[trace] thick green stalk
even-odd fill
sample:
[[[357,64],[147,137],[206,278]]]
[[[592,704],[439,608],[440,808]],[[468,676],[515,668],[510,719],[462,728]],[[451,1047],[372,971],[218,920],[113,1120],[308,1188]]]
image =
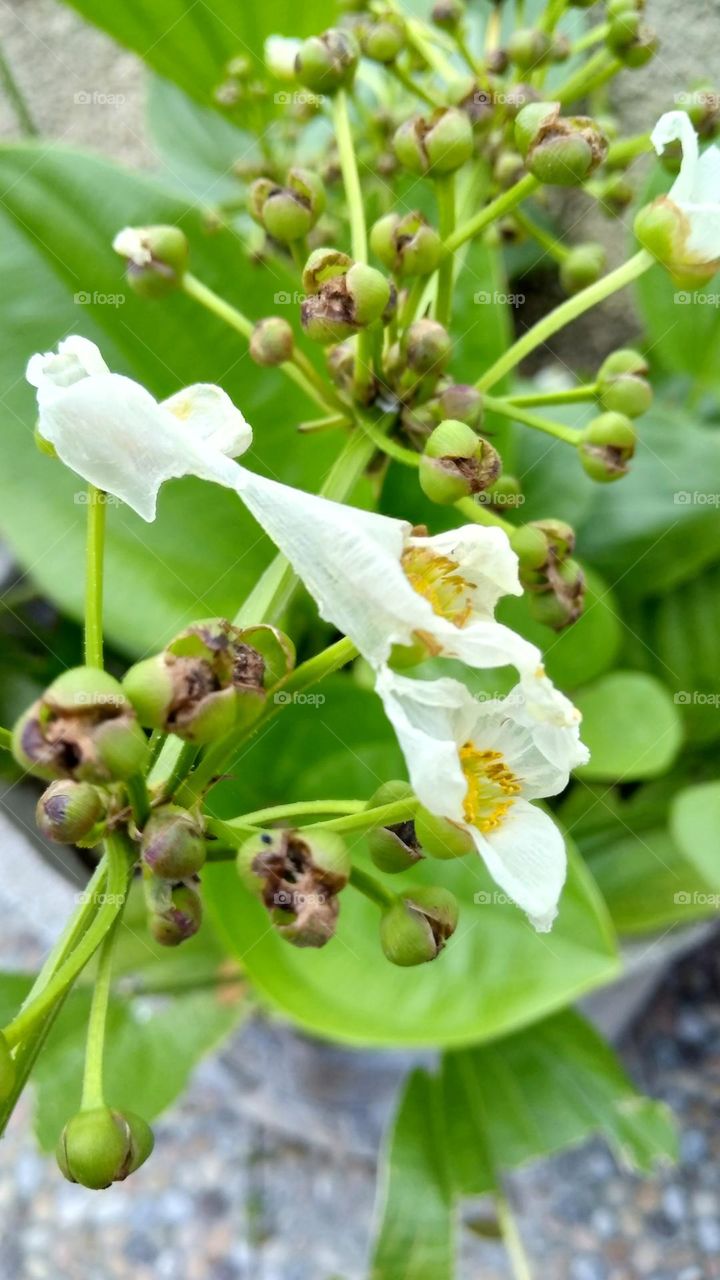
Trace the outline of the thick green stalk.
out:
[[[307,829],[310,833],[314,829],[329,829],[342,834],[361,833],[408,820],[414,816],[418,803],[411,795],[407,798],[370,809],[364,808],[354,813],[328,819],[311,824]]]
[[[86,1046],[81,1103],[81,1109],[90,1110],[104,1105],[103,1079],[104,1051],[114,949],[122,908],[107,932],[100,948],[97,969],[94,980],[92,998],[87,1030]]]
[[[89,667],[103,668],[103,580],[106,509],[106,494],[90,484],[87,491],[87,531],[86,554],[85,615],[85,662]]]
[[[485,407],[489,410],[548,434],[574,446],[578,444],[582,433],[561,423],[556,422],[533,413],[515,404],[509,404],[504,400],[486,395],[484,397]]]
[[[588,96],[588,94],[619,72],[623,64],[615,58],[603,47],[593,55],[562,85],[553,91],[552,98],[563,106],[567,106],[577,100]]]
[[[145,775],[137,774],[126,781],[126,789],[132,810],[134,822],[139,829],[143,828],[150,815],[150,802]]]
[[[591,401],[597,397],[598,391],[597,382],[563,390],[515,395],[511,395],[503,398],[506,405],[525,408],[583,403]]]
[[[367,262],[367,238],[363,198],[349,117],[347,92],[341,88],[333,97],[333,121],[350,222],[352,254],[354,261],[363,263]]]
[[[435,182],[439,219],[439,233],[444,245],[448,246],[448,250],[441,261],[438,271],[435,305],[435,319],[446,328],[450,323],[452,308],[453,276],[453,252],[450,246],[455,228],[456,210],[456,198],[455,172],[439,177]]]
[[[477,380],[476,387],[485,392],[497,383],[529,354],[568,324],[591,308],[634,281],[654,264],[654,259],[646,250],[642,250],[618,268],[558,306],[524,334]]]
[[[451,254],[467,241],[475,237],[494,221],[504,216],[511,211],[522,201],[530,196],[540,185],[538,179],[528,173],[509,189],[498,196],[467,221],[458,227],[445,243],[446,250]]]
[[[350,884],[367,898],[382,909],[394,905],[397,895],[386,889],[375,877],[353,865],[350,874]]]
[[[499,527],[509,534],[514,531],[514,526],[489,508],[478,502],[471,497],[461,499],[453,505],[467,519],[475,523],[491,527]]]

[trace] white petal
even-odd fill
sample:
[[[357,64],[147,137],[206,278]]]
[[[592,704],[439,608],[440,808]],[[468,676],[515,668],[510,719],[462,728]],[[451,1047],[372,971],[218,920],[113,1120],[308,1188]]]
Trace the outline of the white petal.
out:
[[[695,181],[692,193],[692,199],[695,204],[720,207],[720,148],[716,146],[709,146],[700,157],[696,168]]]
[[[125,227],[116,234],[112,242],[112,248],[120,255],[137,267],[143,267],[149,265],[152,261],[152,253],[147,243],[143,228],[133,227]]]
[[[147,521],[154,519],[158,489],[165,480],[190,473],[233,487],[237,465],[193,439],[186,427],[163,409],[142,386],[120,375],[107,373],[82,379],[63,389],[40,387],[38,393],[40,434],[54,445],[61,460],[84,479],[122,500]]]
[[[661,155],[669,143],[680,140],[682,149],[682,159],[680,171],[669,193],[669,198],[679,205],[692,198],[694,189],[699,150],[697,135],[688,114],[683,111],[673,111],[664,114],[657,123],[651,134],[651,141],[657,153]]]
[[[252,430],[241,412],[221,388],[212,384],[193,384],[162,402],[162,406],[183,423],[199,441],[205,441],[211,448],[231,457],[236,457],[245,452],[252,442]]]
[[[512,695],[475,706],[475,717],[466,738],[482,750],[493,750],[499,753],[520,785],[522,796],[530,800],[557,794],[566,787],[569,779],[569,769],[566,760],[552,762],[544,752],[536,739],[536,727],[529,728],[524,702]]]
[[[467,783],[460,765],[458,746],[467,737],[467,728],[475,717],[476,706],[469,692],[457,681],[446,679],[425,682],[409,680],[384,667],[377,676],[376,689],[383,702],[384,709],[395,731],[406,761],[411,784],[419,800],[434,814],[463,823],[463,805],[467,789]]]
[[[589,760],[589,751],[580,739],[581,714],[571,701],[555,687],[541,668],[525,674],[518,686],[509,693],[508,699],[516,705],[516,713],[529,728],[538,747],[548,760],[560,770],[568,772]]]
[[[409,546],[425,546],[439,554],[457,562],[462,577],[474,588],[473,601],[476,612],[491,617],[499,599],[506,594],[521,595],[522,589],[519,579],[517,555],[512,549],[506,533],[500,528],[485,527],[473,524],[426,538],[418,537],[409,539]]]
[[[513,803],[501,825],[487,836],[471,828],[478,850],[493,878],[505,893],[525,911],[537,931],[546,932],[551,928],[566,875],[567,859],[564,839],[552,819],[541,809],[520,799]]]
[[[279,35],[272,35],[266,38],[264,49],[264,60],[269,71],[279,79],[288,81],[295,80],[295,59],[302,43],[299,39],[286,37]]]
[[[108,372],[108,368],[97,346],[88,339],[75,335],[60,342],[57,352],[51,352],[33,355],[29,360],[26,372],[27,381],[37,388],[64,388],[84,378]]]

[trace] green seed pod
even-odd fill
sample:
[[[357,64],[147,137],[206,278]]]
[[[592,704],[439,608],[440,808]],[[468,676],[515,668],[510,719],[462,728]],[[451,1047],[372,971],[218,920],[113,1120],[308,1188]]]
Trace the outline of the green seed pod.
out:
[[[168,881],[152,876],[144,885],[149,908],[148,925],[151,934],[159,945],[175,947],[194,936],[199,931],[202,921],[202,903],[199,892],[194,883],[189,881],[173,885]]]
[[[92,1189],[105,1189],[114,1182],[124,1180],[147,1160],[153,1148],[154,1141],[151,1129],[142,1118],[130,1112],[124,1113],[104,1106],[88,1110],[81,1110],[68,1121],[61,1135],[57,1149],[57,1160],[61,1171],[66,1179]]]
[[[386,268],[403,277],[411,277],[428,275],[435,271],[443,255],[443,247],[439,235],[428,223],[422,214],[413,212],[402,216],[392,213],[387,215],[374,224],[370,236],[371,248]]]
[[[634,455],[637,439],[635,428],[630,418],[616,412],[607,412],[597,417],[584,429],[578,451],[583,468],[591,478],[602,483],[612,482],[627,474],[629,462]]]
[[[639,353],[630,349],[621,349],[611,354],[603,363],[598,372],[597,382],[599,402],[605,410],[617,412],[632,418],[639,417],[649,409],[653,396],[652,388],[647,378],[649,368],[646,358]]]
[[[431,961],[437,957],[456,928],[458,919],[458,904],[453,894],[441,887],[419,887],[410,891],[386,910],[381,917],[380,930],[381,946],[386,957],[390,962],[399,966],[406,967]]]
[[[251,214],[265,229],[270,236],[282,243],[290,243],[304,238],[315,225],[326,207],[325,189],[321,178],[311,170],[296,167],[289,170],[285,185],[278,185],[263,177],[256,180],[250,189],[249,206]]]
[[[518,557],[521,574],[524,578],[528,573],[533,574],[540,570],[546,565],[549,554],[549,547],[547,538],[541,529],[529,524],[524,524],[515,528],[510,536],[511,547]]]
[[[436,0],[431,12],[431,21],[440,28],[452,32],[457,31],[461,25],[465,16],[465,5],[462,0]]]
[[[280,365],[291,359],[294,347],[294,335],[291,325],[284,319],[275,316],[265,318],[255,324],[249,342],[249,353],[254,362],[262,367],[272,367]]]
[[[484,413],[484,404],[482,395],[473,385],[455,384],[444,389],[440,395],[438,407],[441,419],[450,419],[459,421],[474,429],[479,429],[482,424]]]
[[[187,268],[189,249],[187,237],[180,228],[168,225],[158,225],[149,227],[127,227],[118,233],[113,242],[113,248],[127,262],[127,280],[134,292],[146,299],[162,299],[177,289],[180,285]]]
[[[80,765],[75,772],[76,778],[99,782],[113,780],[127,780],[144,769],[148,758],[148,741],[133,713],[103,721],[94,730],[93,743],[99,764],[99,768],[91,761],[86,765]]]
[[[413,372],[423,374],[433,373],[438,375],[444,371],[452,353],[452,342],[446,329],[436,321],[426,318],[412,322],[407,331],[406,350],[407,365]]]
[[[442,175],[454,172],[469,160],[473,152],[473,136],[471,123],[466,114],[458,108],[437,109],[429,119],[417,116],[403,123],[394,134],[393,145],[396,156],[402,165],[411,171],[420,174]]]
[[[352,259],[346,254],[336,249],[325,247],[318,247],[310,254],[303,271],[302,283],[304,291],[308,293],[317,293],[323,285],[331,281],[344,276],[352,265]]]
[[[360,43],[362,51],[368,58],[383,64],[392,63],[405,45],[407,37],[405,20],[399,15],[389,10],[367,26],[363,32]]]
[[[692,89],[691,98],[687,110],[693,124],[700,138],[704,140],[715,138],[720,128],[720,92],[711,81],[697,82]]]
[[[523,157],[516,150],[504,149],[498,156],[494,164],[493,173],[495,180],[502,190],[506,190],[515,185],[523,175],[525,168]]]
[[[141,856],[145,864],[156,876],[174,881],[188,879],[199,872],[205,862],[206,852],[202,823],[197,816],[174,804],[167,804],[154,809],[142,832],[141,845]]]
[[[521,28],[511,33],[506,45],[506,50],[509,60],[522,71],[530,71],[542,66],[549,61],[553,46],[553,41],[549,35],[537,29]]]
[[[607,139],[589,117],[562,117],[558,102],[530,103],[519,112],[515,125],[515,136],[518,149],[525,159],[528,169],[542,182],[553,185],[570,186],[584,182],[604,160],[608,149]]]
[[[574,551],[576,543],[576,537],[574,529],[567,522],[554,518],[547,518],[532,523],[531,527],[540,531],[546,539],[551,558],[557,561],[562,561]]]
[[[351,864],[347,848],[340,835],[331,831],[297,831],[283,830],[263,832],[249,839],[238,851],[237,864],[238,874],[248,889],[263,902],[278,933],[293,945],[318,948],[324,946],[334,934],[339,908],[337,896],[349,879]]]
[[[485,489],[496,480],[501,468],[501,460],[495,449],[463,422],[446,419],[428,437],[419,467],[419,479],[422,490],[430,500],[443,505],[448,505]]]
[[[5,1101],[11,1094],[15,1085],[16,1077],[15,1063],[9,1046],[4,1035],[0,1032],[0,1101]]]
[[[582,568],[573,560],[568,558],[559,563],[550,563],[547,572],[547,586],[541,590],[531,590],[528,595],[528,609],[533,618],[559,632],[577,620],[583,612],[585,591],[585,580]]]
[[[325,345],[338,342],[377,320],[384,319],[393,299],[390,283],[382,273],[364,263],[354,263],[343,272],[330,277],[315,293],[311,293],[302,304],[301,317],[303,328],[310,338]]]
[[[44,694],[43,701],[55,714],[69,714],[109,708],[116,714],[130,709],[128,701],[119,682],[103,670],[85,666],[80,666],[66,671],[54,680]]]
[[[423,850],[432,858],[443,860],[462,858],[475,851],[475,845],[471,835],[462,827],[448,819],[436,816],[421,805],[417,810],[415,824],[417,837]]]
[[[636,68],[643,66],[653,58],[659,46],[657,35],[651,27],[643,21],[640,12],[625,10],[610,20],[606,41],[609,51],[626,66]]]
[[[416,836],[413,818],[410,818],[384,827],[380,827],[368,832],[367,842],[370,855],[376,867],[385,873],[392,874],[406,870],[422,859],[422,851]],[[367,808],[371,809],[401,800],[415,798],[410,784],[400,779],[383,784],[368,801]]]
[[[572,295],[593,284],[601,277],[606,268],[606,252],[600,243],[588,243],[575,246],[561,264],[560,271],[560,281],[565,293]]]
[[[45,837],[55,842],[73,844],[87,836],[106,814],[106,805],[102,795],[95,787],[86,782],[75,782],[71,780],[59,780],[52,783],[39,799],[36,810],[37,827]]]
[[[315,93],[333,94],[342,88],[349,88],[353,82],[359,59],[359,49],[351,33],[342,29],[330,28],[319,36],[312,36],[304,40],[296,57],[295,69],[298,80]]]

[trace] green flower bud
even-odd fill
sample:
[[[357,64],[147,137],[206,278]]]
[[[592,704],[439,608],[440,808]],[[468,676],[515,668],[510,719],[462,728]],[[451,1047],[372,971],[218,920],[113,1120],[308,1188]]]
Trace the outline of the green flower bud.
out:
[[[423,850],[432,858],[446,860],[464,857],[475,850],[475,845],[471,835],[462,827],[448,819],[436,816],[421,805],[416,812],[415,827],[417,837]]]
[[[566,293],[572,295],[597,282],[606,269],[606,252],[600,243],[588,243],[573,247],[563,261],[560,268],[560,282]]]
[[[389,10],[365,28],[361,38],[361,50],[369,59],[388,65],[393,62],[406,43],[406,24],[402,17]]]
[[[549,55],[549,60],[555,63],[561,63],[567,61],[570,56],[572,49],[571,43],[568,36],[556,34],[552,37]]]
[[[621,413],[607,412],[597,417],[584,429],[578,450],[583,469],[593,479],[600,482],[611,482],[627,474],[629,461],[634,455],[637,437],[632,420]]]
[[[57,1162],[66,1179],[92,1189],[105,1189],[114,1182],[124,1180],[144,1163],[151,1153],[154,1143],[152,1131],[142,1118],[130,1112],[124,1113],[103,1106],[89,1110],[81,1110],[68,1121],[63,1130],[57,1148]]]
[[[319,36],[311,36],[303,42],[296,57],[295,68],[298,80],[313,92],[331,94],[342,88],[349,88],[353,82],[359,59],[359,50],[355,39],[348,31],[336,28],[330,28]]]
[[[189,247],[186,235],[180,228],[168,224],[148,227],[127,227],[118,233],[113,242],[113,248],[127,262],[127,280],[134,292],[145,299],[162,299],[179,287],[187,267],[189,252]]]
[[[522,502],[522,487],[518,477],[504,472],[485,492],[482,496],[483,503],[499,509],[520,506]]]
[[[646,358],[639,353],[630,349],[621,349],[608,356],[601,366],[597,376],[598,396],[601,405],[604,409],[626,415],[631,418],[639,417],[647,411],[652,403],[653,393],[652,388],[647,378],[649,367]]]
[[[419,887],[410,891],[386,910],[381,917],[380,932],[381,945],[386,958],[393,964],[406,967],[431,961],[437,957],[456,928],[458,919],[458,904],[453,894],[441,887]]]
[[[416,373],[427,374],[431,373],[440,374],[446,367],[452,352],[452,345],[450,337],[446,329],[436,321],[425,318],[413,322],[408,328],[406,344],[406,355],[408,367]]]
[[[175,804],[167,804],[154,809],[142,832],[141,845],[141,855],[144,863],[156,876],[174,881],[186,880],[199,872],[205,862],[206,852],[202,823],[197,816]]]
[[[329,374],[334,384],[340,389],[347,392],[351,390],[353,383],[355,359],[353,347],[350,342],[343,342],[330,347],[327,352],[327,362]]]
[[[659,42],[656,34],[652,28],[642,20],[640,12],[626,10],[610,20],[606,41],[607,47],[624,65],[633,68],[641,67],[653,58],[658,48]]]
[[[453,32],[459,29],[465,15],[465,5],[463,0],[436,0],[431,13],[431,20],[437,27]]]
[[[370,831],[367,836],[367,843],[371,858],[378,869],[389,874],[402,872],[421,860],[423,855],[417,838],[413,818],[409,819]],[[398,780],[383,784],[368,801],[367,808],[371,809],[400,800],[415,798],[410,783]]]
[[[584,607],[585,581],[581,567],[573,560],[569,558],[558,564],[550,563],[547,574],[547,584],[544,589],[530,592],[528,596],[528,606],[531,616],[537,621],[559,632],[580,618]]]
[[[478,429],[482,424],[484,413],[484,404],[482,395],[473,385],[456,384],[445,388],[439,398],[439,411],[442,419],[450,419],[462,422],[474,429]]]
[[[310,255],[304,267],[302,280],[303,288],[307,293],[317,293],[323,285],[346,274],[352,263],[352,259],[345,253],[331,248],[323,247],[317,247]]]
[[[313,171],[301,168],[292,168],[288,173],[285,186],[281,186],[264,177],[258,178],[251,186],[249,196],[249,208],[252,215],[265,229],[272,238],[282,243],[289,243],[304,238],[315,225],[325,208],[326,202],[324,186],[320,177]]]
[[[600,210],[608,216],[620,216],[634,200],[634,189],[622,173],[613,173],[597,185],[596,194]]]
[[[469,160],[473,152],[473,140],[472,127],[466,114],[458,108],[437,109],[429,119],[417,116],[403,123],[395,133],[393,144],[396,156],[402,165],[415,173],[441,175],[453,172]]]
[[[45,837],[55,842],[73,844],[89,835],[105,815],[106,805],[100,792],[89,783],[59,780],[52,783],[39,799],[36,810],[37,827]]]
[[[422,490],[430,500],[443,505],[448,505],[485,489],[497,478],[501,468],[501,460],[495,449],[463,422],[448,420],[439,425],[428,438],[419,466],[419,479]]]
[[[189,881],[177,884],[152,876],[144,884],[149,911],[148,926],[151,934],[159,945],[173,947],[180,945],[195,935],[200,928],[202,921],[202,902],[198,890],[193,882]]]
[[[523,158],[517,151],[507,149],[500,152],[495,162],[493,172],[495,180],[502,190],[506,190],[516,184],[523,175],[525,168]]]
[[[363,263],[353,263],[344,273],[334,275],[315,292],[310,294],[302,304],[301,317],[304,330],[312,340],[325,344],[340,341],[377,320],[383,319],[392,303],[393,295],[389,281],[381,272]]]
[[[410,213],[403,216],[391,213],[379,220],[372,229],[370,236],[371,248],[386,268],[398,275],[407,277],[428,275],[435,271],[443,254],[442,240],[421,213]]]
[[[5,1101],[11,1094],[15,1085],[16,1075],[15,1063],[9,1046],[4,1035],[0,1032],[0,1101]]]
[[[67,671],[51,684],[44,694],[18,721],[13,732],[13,752],[18,763],[36,776],[49,781],[64,778],[96,783],[125,779],[142,770],[147,759],[147,741],[137,722],[134,711],[118,682],[106,672],[87,667],[81,667]]]
[[[558,103],[530,103],[522,109],[516,119],[515,136],[519,151],[524,156],[528,169],[542,182],[553,185],[570,186],[582,183],[604,161],[608,147],[607,139],[589,117],[562,117]]]
[[[710,81],[697,83],[693,88],[690,102],[686,109],[700,138],[705,140],[714,138],[720,128],[720,92]]]
[[[553,45],[551,37],[546,33],[536,29],[522,28],[512,32],[506,44],[506,49],[509,60],[521,70],[530,71],[545,64],[549,60]]]
[[[249,342],[249,353],[254,362],[262,367],[278,366],[292,358],[294,346],[294,335],[291,325],[280,317],[272,316],[255,323]]]
[[[720,250],[717,258],[709,262],[696,260],[687,245],[690,229],[690,222],[683,210],[667,197],[661,196],[642,208],[635,217],[634,230],[641,245],[666,267],[678,285],[699,285],[709,282],[720,267]]]
[[[294,946],[320,948],[334,936],[339,908],[337,896],[348,882],[351,866],[348,850],[341,836],[329,830],[299,831],[285,829],[263,832],[250,838],[238,851],[237,866],[240,878],[249,890],[263,902],[278,933]]]
[[[574,529],[567,522],[554,518],[545,518],[547,519],[532,522],[532,527],[540,531],[546,540],[550,558],[556,561],[562,561],[574,551],[576,543],[576,537]]]

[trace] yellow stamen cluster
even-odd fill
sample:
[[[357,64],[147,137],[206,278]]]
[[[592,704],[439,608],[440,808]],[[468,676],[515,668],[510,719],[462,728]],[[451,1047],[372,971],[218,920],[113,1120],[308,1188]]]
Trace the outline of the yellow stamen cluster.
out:
[[[501,753],[494,750],[480,750],[471,742],[467,742],[460,748],[459,755],[462,770],[467,782],[467,790],[464,803],[464,815],[466,822],[485,833],[495,830],[501,825],[513,802],[513,798],[521,792],[520,784],[505,762]]]
[[[472,585],[465,580],[459,572],[457,563],[445,556],[439,555],[428,547],[409,546],[403,552],[401,560],[403,569],[414,590],[427,600],[436,614],[445,618],[459,628],[464,627],[473,614]]]

